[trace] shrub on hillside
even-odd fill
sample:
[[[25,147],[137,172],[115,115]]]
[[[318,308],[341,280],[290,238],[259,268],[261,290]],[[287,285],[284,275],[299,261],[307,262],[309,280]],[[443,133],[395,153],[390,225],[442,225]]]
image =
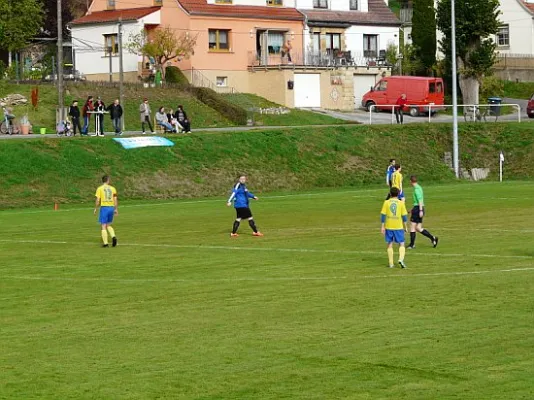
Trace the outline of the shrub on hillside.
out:
[[[177,84],[185,86],[189,86],[189,82],[183,73],[178,67],[172,66],[168,66],[165,71],[165,79],[167,83]]]
[[[480,92],[480,103],[485,103],[489,97],[500,97],[504,96],[504,85],[502,81],[498,78],[493,75],[484,77],[481,83]]]
[[[247,121],[247,111],[243,108],[236,105],[228,101],[222,96],[211,89],[202,87],[190,87],[191,91],[198,100],[217,111],[226,118],[238,125],[246,125]]]

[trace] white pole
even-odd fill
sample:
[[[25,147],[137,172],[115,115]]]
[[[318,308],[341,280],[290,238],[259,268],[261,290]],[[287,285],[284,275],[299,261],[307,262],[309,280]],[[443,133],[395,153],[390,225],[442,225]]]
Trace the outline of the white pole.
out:
[[[458,121],[457,98],[457,71],[456,48],[456,34],[455,11],[455,0],[451,0],[451,31],[452,53],[452,81],[453,111],[453,164],[456,177],[459,178],[459,156],[458,133]]]
[[[499,156],[499,160],[500,172],[499,171],[500,182],[502,182],[503,178],[503,169],[504,155],[502,151],[501,151]]]

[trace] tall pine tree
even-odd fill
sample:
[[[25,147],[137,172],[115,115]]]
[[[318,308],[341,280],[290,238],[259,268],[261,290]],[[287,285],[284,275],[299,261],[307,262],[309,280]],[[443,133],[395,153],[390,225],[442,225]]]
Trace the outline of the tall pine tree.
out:
[[[415,52],[415,56],[420,63],[420,67],[416,75],[429,76],[433,75],[433,70],[436,63],[436,51],[437,47],[436,38],[436,15],[434,7],[434,0],[413,0],[412,36],[412,40]]]

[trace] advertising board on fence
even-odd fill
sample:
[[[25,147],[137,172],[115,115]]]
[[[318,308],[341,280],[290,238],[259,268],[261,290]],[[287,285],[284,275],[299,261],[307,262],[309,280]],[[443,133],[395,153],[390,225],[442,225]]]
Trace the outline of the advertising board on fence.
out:
[[[154,136],[145,136],[141,137],[121,138],[113,138],[113,140],[121,144],[124,149],[130,149],[148,147],[153,147],[162,146],[167,147],[174,146],[174,143],[168,139],[162,137]]]

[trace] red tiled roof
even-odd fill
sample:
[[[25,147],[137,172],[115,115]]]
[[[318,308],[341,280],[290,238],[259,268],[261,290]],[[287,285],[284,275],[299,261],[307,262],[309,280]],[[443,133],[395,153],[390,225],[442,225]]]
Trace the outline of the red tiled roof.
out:
[[[400,26],[401,24],[399,20],[393,12],[388,7],[383,0],[369,0],[368,5],[368,12],[354,11],[344,11],[322,10],[317,9],[313,10],[299,10],[307,16],[309,22],[316,26],[322,23],[329,25],[334,24],[359,25],[365,25]]]
[[[142,8],[135,8],[115,10],[109,10],[90,13],[71,22],[72,25],[90,24],[99,23],[114,22],[119,20],[128,21],[137,20],[160,10],[162,7],[144,7]]]
[[[531,3],[523,2],[526,7],[533,13],[534,13],[534,3]]]
[[[250,18],[257,19],[289,20],[294,21],[301,21],[304,19],[303,15],[293,8],[279,7],[255,6],[244,6],[228,4],[208,4],[206,0],[178,0],[183,8],[191,15],[200,15],[224,17]]]

